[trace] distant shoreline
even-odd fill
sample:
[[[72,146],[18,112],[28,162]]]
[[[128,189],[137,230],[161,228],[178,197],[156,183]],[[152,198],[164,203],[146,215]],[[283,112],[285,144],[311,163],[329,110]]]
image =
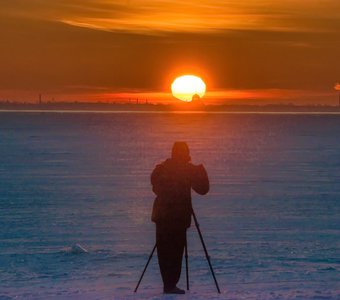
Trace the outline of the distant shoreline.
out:
[[[279,104],[261,105],[206,105],[199,103],[167,104],[133,104],[89,103],[50,103],[34,104],[12,103],[0,103],[0,112],[53,112],[96,113],[129,113],[133,112],[140,113],[183,113],[187,112],[194,113],[317,113],[340,114],[340,106],[316,105],[307,105],[303,106],[295,105],[283,105]]]
[[[0,108],[0,113],[24,113],[31,114],[35,113],[60,114],[217,114],[251,114],[284,115],[340,115],[340,111],[330,112],[332,111],[131,111],[109,111],[87,110],[1,110]]]

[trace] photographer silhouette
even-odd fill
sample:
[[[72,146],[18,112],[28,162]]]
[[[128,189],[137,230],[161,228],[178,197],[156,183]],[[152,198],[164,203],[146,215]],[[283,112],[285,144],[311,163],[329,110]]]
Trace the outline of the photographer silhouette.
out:
[[[158,259],[160,269],[164,286],[164,293],[169,294],[185,294],[184,290],[180,289],[176,286],[180,277],[183,253],[186,242],[186,231],[191,223],[191,216],[193,212],[191,200],[191,189],[202,195],[206,194],[209,190],[209,181],[206,170],[202,164],[194,166],[191,162],[189,147],[185,142],[175,142],[172,149],[171,157],[155,167],[151,175],[151,180],[153,191],[157,196],[153,204],[152,221],[156,223],[156,240]]]

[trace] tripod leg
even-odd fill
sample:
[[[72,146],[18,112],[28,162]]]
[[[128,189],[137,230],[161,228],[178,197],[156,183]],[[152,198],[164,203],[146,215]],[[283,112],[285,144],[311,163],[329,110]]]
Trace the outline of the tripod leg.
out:
[[[136,293],[139,286],[141,282],[145,272],[150,262],[154,252],[156,248],[157,244],[155,244],[151,253],[146,264],[141,276],[134,291]]]
[[[205,253],[206,257],[207,260],[213,277],[218,293],[221,293],[219,287],[217,280],[215,276],[215,274],[210,261],[210,256],[209,258],[208,252],[205,245],[202,234],[199,227],[199,223],[198,222],[195,214],[193,210],[192,213],[196,227],[198,231],[201,242]]]
[[[189,290],[189,271],[188,256],[187,241],[187,236],[185,239],[185,253],[186,269],[186,278],[187,290]]]

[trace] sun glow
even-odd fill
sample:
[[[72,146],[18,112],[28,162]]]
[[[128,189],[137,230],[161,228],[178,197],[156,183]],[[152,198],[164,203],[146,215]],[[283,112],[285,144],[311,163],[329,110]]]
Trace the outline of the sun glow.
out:
[[[206,86],[203,80],[199,77],[192,75],[184,75],[175,79],[171,86],[172,93],[174,97],[180,100],[187,102],[191,102],[193,98],[193,96],[197,94],[201,99],[204,95],[206,90]]]

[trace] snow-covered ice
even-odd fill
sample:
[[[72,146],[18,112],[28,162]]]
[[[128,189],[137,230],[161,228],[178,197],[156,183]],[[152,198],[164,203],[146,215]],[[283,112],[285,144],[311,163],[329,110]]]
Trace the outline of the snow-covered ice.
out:
[[[0,113],[0,299],[241,299],[340,299],[340,115],[249,114],[131,113],[127,114],[73,113]],[[204,163],[211,179],[211,192],[205,197],[194,195],[193,203],[222,293],[218,295],[194,226],[188,232],[190,277],[191,291],[183,296],[164,296],[155,254],[137,293],[132,293],[154,244],[154,226],[149,219],[154,196],[150,187],[149,176],[155,164],[168,157],[174,140],[186,140],[189,144],[194,163]],[[179,287],[185,288],[184,271]],[[73,251],[77,244],[87,251]]]

